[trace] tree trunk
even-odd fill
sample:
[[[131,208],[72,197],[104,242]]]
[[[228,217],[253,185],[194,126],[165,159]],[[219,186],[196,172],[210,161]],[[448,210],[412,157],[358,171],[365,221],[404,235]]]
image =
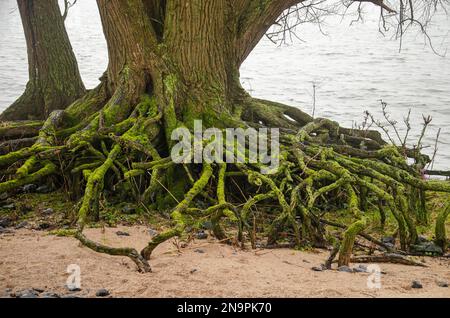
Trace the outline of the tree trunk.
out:
[[[81,79],[76,59],[71,46],[57,0],[38,1],[28,0],[17,0],[26,40],[28,55],[29,79],[25,92],[18,100],[0,115],[0,120],[12,120],[45,119],[53,110],[65,108],[85,93],[85,88]]]

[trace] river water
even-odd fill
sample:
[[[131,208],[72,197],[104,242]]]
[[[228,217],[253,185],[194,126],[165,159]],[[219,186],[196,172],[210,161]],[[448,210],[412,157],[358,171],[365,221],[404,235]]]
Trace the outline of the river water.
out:
[[[442,127],[435,169],[450,169],[450,52],[444,58],[434,54],[421,35],[412,32],[404,40],[402,51],[399,53],[399,43],[388,36],[383,36],[378,30],[377,12],[368,10],[364,24],[350,24],[351,19],[331,19],[323,26],[324,36],[315,25],[303,25],[297,32],[302,41],[297,40],[287,45],[278,46],[265,39],[258,46],[242,67],[241,76],[244,87],[254,96],[290,104],[312,114],[315,94],[315,115],[333,119],[349,127],[364,120],[364,111],[368,110],[382,120],[380,100],[386,101],[392,118],[401,123],[408,110],[412,109],[411,121],[413,130],[410,136],[410,144],[416,143],[422,127],[422,114],[433,116],[433,122],[425,140],[427,153],[433,154],[435,139],[438,129]],[[15,100],[23,91],[28,78],[26,48],[18,10],[15,0],[0,0],[0,112]],[[77,57],[84,82],[88,88],[94,87],[107,65],[107,50],[94,0],[79,0],[71,10],[66,25]],[[431,28],[435,48],[441,53],[450,48],[450,19],[440,15]]]

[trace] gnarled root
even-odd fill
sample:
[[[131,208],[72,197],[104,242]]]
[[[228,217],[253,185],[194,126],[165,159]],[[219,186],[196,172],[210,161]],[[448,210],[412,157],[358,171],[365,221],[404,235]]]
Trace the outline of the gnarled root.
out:
[[[349,265],[356,236],[360,236],[388,250],[397,250],[362,232],[371,225],[365,210],[378,207],[384,223],[389,212],[395,220],[400,238],[400,249],[406,254],[417,241],[418,216],[424,222],[427,212],[424,208],[419,216],[414,209],[418,204],[413,194],[429,191],[450,192],[450,184],[446,182],[422,180],[420,173],[407,164],[408,151],[386,144],[377,132],[346,129],[327,119],[314,119],[295,108],[267,101],[250,99],[239,117],[230,115],[228,122],[238,123],[237,127],[282,127],[278,170],[269,175],[262,174],[262,165],[250,162],[207,164],[175,164],[169,156],[171,145],[170,135],[174,129],[185,126],[175,111],[173,89],[166,83],[169,98],[163,99],[144,95],[138,104],[129,96],[125,85],[121,85],[109,100],[105,102],[105,88],[101,86],[63,112],[54,112],[45,123],[39,123],[40,131],[31,136],[35,143],[0,156],[0,168],[10,172],[0,178],[0,193],[9,191],[52,175],[68,181],[73,193],[81,186],[84,190],[79,209],[77,238],[86,246],[98,252],[130,257],[144,273],[150,271],[148,261],[158,245],[176,236],[183,236],[187,228],[195,227],[205,221],[211,221],[213,233],[220,241],[228,238],[226,224],[238,225],[238,240],[245,246],[245,233],[249,233],[254,247],[259,235],[266,235],[268,246],[287,243],[294,246],[328,245],[326,224],[345,230],[339,250],[339,265]],[[119,188],[126,195],[151,208],[157,208],[161,202],[171,207],[172,227],[153,238],[139,254],[134,248],[112,248],[93,242],[84,236],[83,230],[91,221],[99,221],[100,202],[107,191]],[[436,243],[445,248],[447,243],[445,224],[450,207],[438,216],[436,227]],[[350,215],[353,224],[338,224],[328,219],[337,211]],[[8,133],[12,140],[18,137],[13,128]],[[157,105],[164,100],[169,105]]]

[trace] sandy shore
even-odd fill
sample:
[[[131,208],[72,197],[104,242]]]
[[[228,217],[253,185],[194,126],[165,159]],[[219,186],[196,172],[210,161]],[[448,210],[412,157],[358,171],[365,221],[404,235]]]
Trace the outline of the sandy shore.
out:
[[[81,272],[81,291],[74,293],[81,297],[93,297],[100,288],[107,288],[113,297],[450,297],[450,288],[438,287],[437,281],[450,282],[450,261],[443,259],[424,259],[429,268],[418,268],[399,265],[381,264],[381,289],[371,289],[367,287],[369,273],[344,273],[335,271],[315,272],[310,269],[324,262],[328,254],[322,251],[304,252],[289,250],[270,250],[244,251],[228,246],[219,244],[213,240],[196,241],[179,251],[173,241],[165,243],[157,249],[151,262],[153,273],[141,274],[136,272],[134,264],[127,258],[104,255],[93,252],[82,246],[73,238],[51,236],[43,232],[27,230],[18,230],[11,234],[0,235],[0,297],[9,295],[9,293],[29,288],[35,288],[64,295],[69,293],[65,285],[68,277],[67,268],[70,264],[79,265]],[[88,236],[100,242],[114,246],[131,246],[141,249],[151,237],[146,228],[142,227],[125,228],[124,227],[103,230],[99,229],[86,230]],[[412,280],[417,280],[423,285],[423,289],[411,289]],[[117,236],[116,231],[125,231],[131,235],[127,237]]]

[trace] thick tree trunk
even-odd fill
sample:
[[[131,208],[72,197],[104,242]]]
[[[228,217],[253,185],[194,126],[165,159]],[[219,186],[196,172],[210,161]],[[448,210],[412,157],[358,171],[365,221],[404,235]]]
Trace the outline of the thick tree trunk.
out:
[[[53,110],[65,108],[85,93],[85,88],[81,79],[76,59],[71,46],[57,0],[36,1],[30,0],[17,0],[18,5],[23,25],[27,45],[29,72],[29,80],[24,93],[18,100],[0,115],[0,120],[45,119]]]

